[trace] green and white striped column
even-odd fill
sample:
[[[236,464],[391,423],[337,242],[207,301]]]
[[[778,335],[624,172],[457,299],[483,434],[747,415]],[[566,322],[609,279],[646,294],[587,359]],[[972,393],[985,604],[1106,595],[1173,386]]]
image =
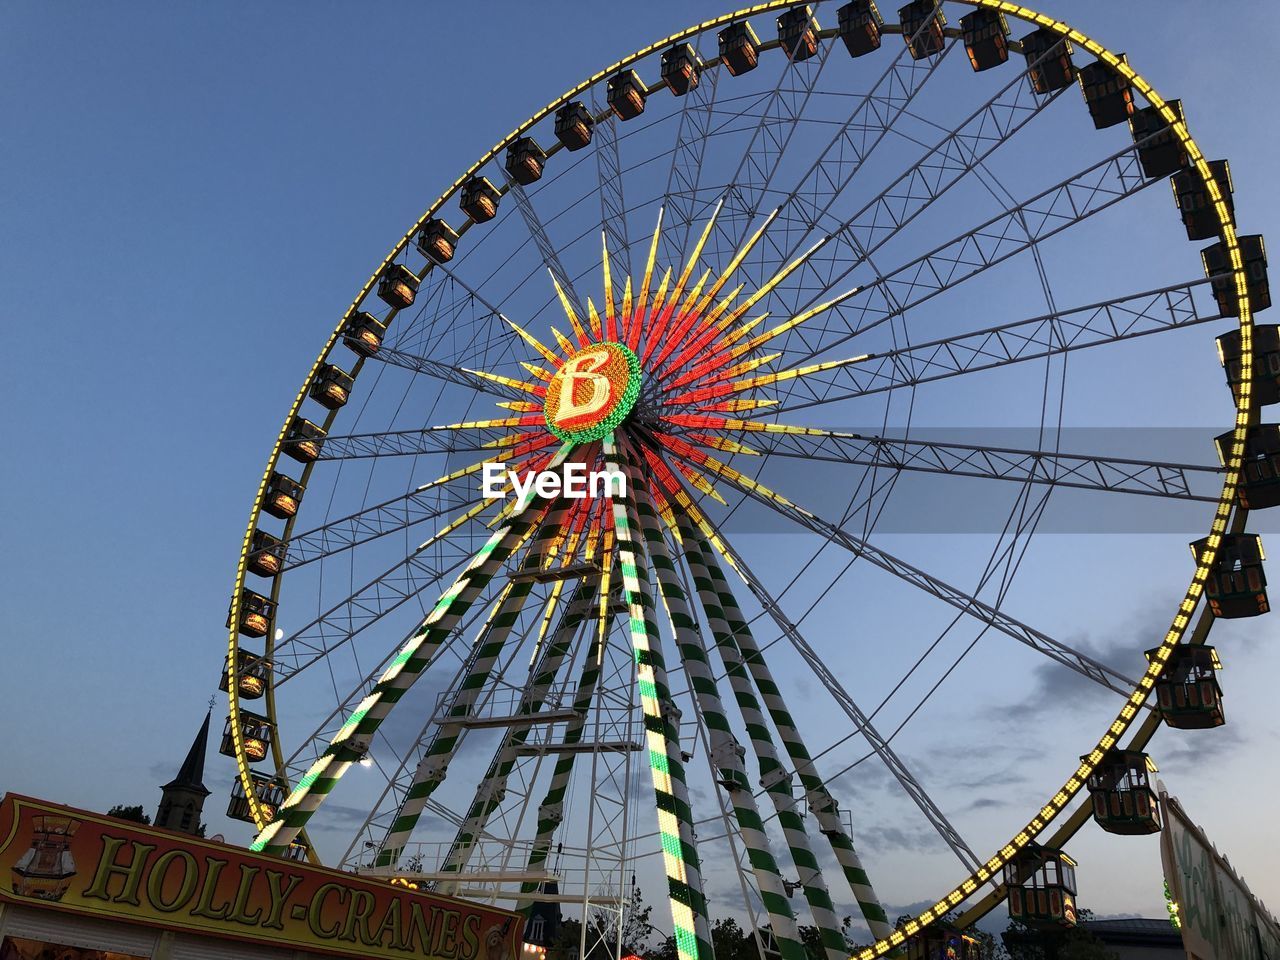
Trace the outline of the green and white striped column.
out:
[[[716,766],[721,786],[726,790],[771,928],[784,960],[805,960],[806,954],[777,862],[773,856],[743,760],[744,752],[730,727],[694,616],[667,546],[663,526],[654,509],[638,469],[628,473],[632,497],[646,547],[673,630],[683,666],[707,727],[712,761]]]
[[[772,734],[721,608],[719,599],[704,561],[700,544],[687,522],[680,522],[684,556],[717,647],[720,653],[759,766],[760,780],[776,812],[828,960],[847,960],[848,947],[840,926],[836,910],[792,792],[791,779],[779,758]]]
[[[873,935],[882,940],[893,931],[851,840],[840,821],[837,803],[821,778],[732,592],[712,549],[707,545],[699,552],[711,587],[718,599],[721,612],[729,628],[732,644],[721,647],[722,658],[728,648],[737,647],[738,662],[744,664],[758,688],[767,710],[806,792],[808,805],[818,822],[820,830],[827,838]],[[701,541],[687,517],[681,517],[681,532],[688,545]]]
[[[710,960],[714,955],[699,862],[694,844],[692,815],[679,743],[678,720],[668,685],[649,585],[649,576],[629,494],[612,491],[611,506],[619,560],[630,617],[630,634],[637,667],[637,683],[645,722],[646,738],[673,923],[673,932],[679,960]],[[620,472],[622,459],[612,433],[603,440],[607,469]]]
[[[414,773],[414,777],[375,860],[375,866],[391,866],[396,864],[430,797],[445,779],[465,728],[463,721],[471,712],[509,638],[535,582],[531,576],[510,579],[494,611],[481,630],[461,685],[454,691],[446,716],[439,723],[438,729]],[[541,568],[549,545],[558,534],[567,512],[567,505],[562,501],[550,509],[540,524],[519,568],[519,572],[530,573]]]
[[[505,561],[531,536],[542,513],[542,502],[532,489],[514,507],[398,652],[371,692],[358,705],[322,754],[302,777],[273,819],[257,836],[249,849],[282,856],[349,767],[364,755],[373,736],[390,711],[422,674],[438,649]],[[563,464],[574,445],[567,443],[560,448],[548,468],[557,468]]]
[[[526,742],[532,731],[532,726],[526,723],[513,727],[505,736],[476,792],[466,817],[441,867],[442,871],[460,872],[465,866],[473,850],[476,839],[484,829],[491,815],[501,804],[509,775],[518,758],[517,749]],[[592,575],[580,581],[543,650],[522,695],[518,716],[535,715],[542,707],[578,632],[598,592],[598,575]],[[448,889],[441,888],[441,892],[450,893]]]

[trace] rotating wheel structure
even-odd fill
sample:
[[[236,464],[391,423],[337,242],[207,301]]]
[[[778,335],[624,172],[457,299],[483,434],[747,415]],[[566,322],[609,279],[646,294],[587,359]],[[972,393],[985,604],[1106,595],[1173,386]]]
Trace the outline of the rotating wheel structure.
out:
[[[326,340],[285,419],[254,501],[229,612],[227,752],[240,770],[229,813],[260,828],[253,846],[523,909],[546,901],[607,918],[582,930],[610,942],[635,882],[664,883],[680,957],[711,957],[709,905],[746,917],[765,952],[800,960],[810,935],[829,959],[920,949],[946,917],[969,923],[1005,898],[1030,921],[1070,923],[1075,906],[1069,859],[1057,852],[1094,811],[1112,833],[1147,829],[1107,772],[1141,753],[1160,723],[1203,727],[1223,719],[1207,636],[1214,618],[1266,612],[1260,550],[1243,506],[1267,503],[1265,476],[1241,473],[1269,449],[1255,409],[1276,386],[1254,372],[1275,328],[1254,328],[1252,312],[1269,305],[1262,238],[1237,235],[1228,167],[1203,155],[1181,114],[1121,57],[1051,16],[992,0],[909,3],[895,14],[860,0],[841,5],[765,3],[676,32],[592,76],[528,119],[459,177],[390,250]],[[1156,456],[1133,428],[1119,451],[1084,447],[1075,426],[1173,424],[1209,406],[1222,414],[1221,465]],[[1173,622],[1128,624],[1114,648],[1062,639],[1117,629],[1141,589],[1161,596]],[[1200,532],[1190,565],[1162,539],[1110,532],[1131,519]],[[1233,390],[1198,390],[1215,332]],[[895,904],[930,904],[895,928]]]

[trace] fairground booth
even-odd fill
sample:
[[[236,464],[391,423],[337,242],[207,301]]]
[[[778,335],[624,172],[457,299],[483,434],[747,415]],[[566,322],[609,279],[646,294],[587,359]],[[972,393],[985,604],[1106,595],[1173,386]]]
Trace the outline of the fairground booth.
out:
[[[0,960],[304,960],[339,957],[387,960],[428,957],[440,960],[518,960],[524,919],[522,915],[289,860],[249,853],[241,848],[11,794],[0,801]]]

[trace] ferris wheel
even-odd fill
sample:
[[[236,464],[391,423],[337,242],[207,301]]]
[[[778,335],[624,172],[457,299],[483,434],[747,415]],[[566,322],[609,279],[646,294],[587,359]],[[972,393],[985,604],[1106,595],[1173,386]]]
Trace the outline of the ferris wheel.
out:
[[[1188,132],[1179,101],[1163,99],[1123,58],[1055,18],[997,0],[913,0],[891,15],[868,0],[808,4],[763,3],[674,33],[601,70],[535,113],[466,170],[394,244],[325,341],[284,421],[255,497],[234,586],[224,678],[231,706],[222,747],[239,769],[228,813],[259,828],[253,847],[524,909],[549,901],[622,919],[635,878],[663,878],[680,958],[711,957],[710,903],[748,916],[765,953],[802,960],[806,925],[830,960],[852,950],[839,918],[854,903],[868,931],[855,956],[918,951],[1001,903],[1029,924],[1074,922],[1075,864],[1061,848],[1091,818],[1112,834],[1159,830],[1145,747],[1159,727],[1214,727],[1225,721],[1209,630],[1215,619],[1267,612],[1260,540],[1244,531],[1248,510],[1279,503],[1280,428],[1258,424],[1257,407],[1280,399],[1280,336],[1252,319],[1269,301],[1262,237],[1237,234],[1228,164],[1207,159]],[[930,747],[947,752],[978,708],[1024,715],[1046,670],[1084,684],[1087,720],[1067,701],[1035,703],[1036,729],[1061,728],[1042,759],[1055,765],[1029,802],[959,805]],[[1037,623],[1039,615],[1093,629],[1112,615],[1080,599],[1125,582],[1139,547],[1111,548],[1132,513],[1193,525],[1192,563],[1157,560],[1167,586],[1161,620],[1134,632],[1119,658]],[[1220,464],[1155,456],[1135,439],[1119,453],[1072,446],[1070,429],[1102,410],[1106,426],[1154,426],[1207,403],[1221,415]],[[1208,400],[1177,384],[1178,371],[1198,369],[1215,334],[1230,388]],[[1025,764],[1028,736],[971,750],[969,776]],[[1064,502],[1075,533],[1068,548],[1037,531]],[[973,425],[1020,429],[1028,443],[999,442]],[[886,903],[930,903],[898,926]]]

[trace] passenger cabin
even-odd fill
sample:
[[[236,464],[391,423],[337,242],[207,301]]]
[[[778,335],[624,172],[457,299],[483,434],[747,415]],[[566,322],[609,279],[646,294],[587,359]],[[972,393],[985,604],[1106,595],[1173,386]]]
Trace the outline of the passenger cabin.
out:
[[[255,772],[249,772],[253,792],[267,820],[274,819],[276,812],[287,797],[287,792],[284,786],[272,777]],[[251,824],[255,823],[249,799],[239,775],[233,780],[229,803],[226,814],[229,818]]]
[[[1150,781],[1150,775],[1158,771],[1148,756],[1144,752],[1111,749],[1094,769],[1087,782],[1095,821],[1107,832],[1122,835],[1143,835],[1159,832],[1161,825],[1157,798]]]
[[[1251,311],[1255,313],[1268,308],[1271,304],[1265,245],[1261,235],[1238,235],[1237,239],[1243,261],[1247,291]],[[1222,315],[1239,317],[1240,313],[1237,290],[1228,250],[1224,240],[1201,251],[1202,262],[1207,276],[1213,278],[1211,284],[1215,298]]]
[[[905,960],[980,960],[981,956],[980,944],[978,940],[963,933],[951,924],[939,921],[908,938],[906,945]]]
[[[1198,169],[1190,167],[1173,175],[1171,182],[1176,204],[1189,239],[1194,241],[1221,237],[1221,223],[1207,186]],[[1226,208],[1229,219],[1234,222],[1233,184],[1228,160],[1208,161],[1212,178],[1218,189]]]
[[[632,119],[643,113],[647,96],[646,87],[634,69],[628,69],[619,72],[610,77],[607,83],[606,102],[615,115],[622,121]]]
[[[465,182],[461,190],[460,207],[472,222],[479,223],[487,222],[496,216],[501,196],[499,190],[485,177],[472,177]]]
[[[1075,895],[1076,891],[1075,862],[1062,851],[1030,843],[1004,867],[1004,880],[1007,887],[1009,916],[1013,919],[1033,927],[1073,927],[1076,923]]]
[[[588,108],[581,101],[572,101],[558,109],[555,116],[554,131],[557,138],[565,148],[573,152],[586,146],[591,142],[594,121]]]
[[[329,410],[339,409],[347,403],[354,384],[354,378],[347,372],[333,364],[326,363],[320,367],[311,385],[309,393],[312,399]]]
[[[1096,61],[1079,69],[1078,79],[1089,114],[1096,129],[1104,129],[1129,120],[1135,109],[1132,87],[1127,79],[1112,66],[1102,61]],[[1127,62],[1125,56],[1121,54],[1120,61]]]
[[[1225,723],[1221,689],[1215,672],[1222,668],[1214,647],[1203,645],[1184,645],[1173,649],[1155,685],[1157,708],[1162,721],[1169,726],[1178,729],[1206,729],[1219,726]],[[1155,657],[1158,648],[1145,652],[1149,662]]]
[[[345,345],[359,356],[365,358],[375,355],[381,347],[387,329],[386,324],[367,312],[358,311],[347,322],[343,335]]]
[[[299,417],[293,420],[282,446],[282,452],[296,461],[304,464],[315,461],[319,456],[322,443],[328,433],[323,428],[309,420]]]
[[[457,232],[441,219],[429,218],[419,232],[415,241],[416,247],[423,256],[439,264],[443,264],[453,259],[459,237]]]
[[[1129,122],[1133,141],[1137,147],[1139,159],[1145,176],[1150,180],[1170,176],[1187,166],[1188,160],[1184,147],[1159,109],[1152,106],[1134,110]],[[1185,120],[1180,100],[1168,100],[1167,104],[1180,121]]]
[[[305,490],[302,484],[283,474],[276,472],[270,477],[262,505],[262,510],[276,518],[286,520],[296,515],[300,502]]]
[[[385,269],[378,282],[377,296],[394,309],[405,309],[413,304],[420,282],[416,274],[403,264],[392,264]]]
[[[273,578],[279,574],[282,568],[286,552],[285,545],[282,540],[263,530],[257,528],[252,535],[247,565],[250,572],[266,578]]]
[[[1205,591],[1211,610],[1215,616],[1225,619],[1252,617],[1267,613],[1269,607],[1263,563],[1265,559],[1260,537],[1255,534],[1223,534],[1218,551],[1206,582]],[[1193,556],[1199,564],[1208,550],[1208,537],[1190,544]]]
[[[1252,332],[1253,358],[1251,374],[1251,392],[1256,405],[1266,405],[1280,402],[1280,325],[1255,325]],[[1243,381],[1242,349],[1241,332],[1237,329],[1221,335],[1217,339],[1218,353],[1229,385],[1238,404],[1241,399],[1241,385]]]
[[[1028,77],[1035,92],[1042,95],[1068,87],[1076,78],[1076,72],[1071,57],[1073,50],[1069,38],[1046,27],[1040,27],[1023,37],[1021,41],[1022,50],[1027,63]]]
[[[972,67],[975,72],[986,70],[1005,63],[1009,56],[1009,39],[1010,30],[1003,12],[987,9],[980,9],[961,17],[960,24],[963,41]]]
[[[508,149],[505,160],[505,168],[512,181],[527,187],[541,178],[545,166],[546,154],[532,137],[520,137],[514,141]]]
[[[786,55],[793,61],[804,61],[814,56],[819,50],[819,25],[809,5],[788,8],[776,20],[778,39]]]
[[[260,699],[263,695],[270,678],[272,666],[271,661],[242,649],[237,649],[236,655],[237,667],[237,686],[240,698],[250,700]],[[224,692],[229,692],[229,678],[228,674],[229,656],[225,660],[218,688]]]
[[[266,758],[271,743],[273,726],[268,718],[241,709],[238,713],[240,730],[245,754],[250,762],[258,762]],[[236,754],[234,742],[232,717],[227,716],[219,752],[224,755],[235,758]]]
[[[744,21],[732,24],[718,33],[718,48],[719,56],[731,75],[738,76],[752,70],[758,65],[760,42],[750,23]]]
[[[1280,425],[1273,423],[1256,425],[1247,429],[1240,482],[1237,488],[1237,497],[1242,507],[1251,510],[1263,509],[1280,504]],[[1216,438],[1215,443],[1221,464],[1226,467],[1235,431],[1229,431]]]
[[[686,43],[675,45],[664,51],[661,60],[660,77],[674,96],[684,96],[697,86],[703,65],[692,45]]]
[[[939,4],[933,0],[913,0],[898,10],[902,34],[913,59],[918,60],[941,53],[945,45],[944,28],[946,21]]]
[[[850,55],[854,57],[860,57],[879,49],[881,45],[883,18],[873,0],[852,0],[838,9],[838,33]]]
[[[240,595],[238,633],[259,639],[270,631],[276,607],[276,603],[266,597],[246,588],[242,588]],[[230,609],[226,626],[231,626],[231,614]]]

